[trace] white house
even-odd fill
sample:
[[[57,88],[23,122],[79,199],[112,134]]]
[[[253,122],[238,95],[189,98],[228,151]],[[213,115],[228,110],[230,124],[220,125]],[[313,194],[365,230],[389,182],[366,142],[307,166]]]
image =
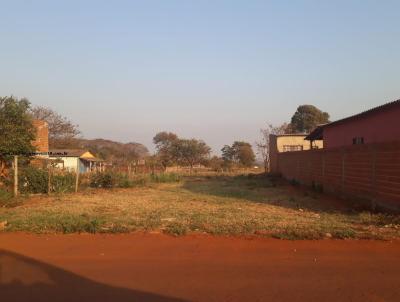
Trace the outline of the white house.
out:
[[[104,169],[103,160],[96,158],[91,152],[87,150],[73,149],[54,149],[49,151],[49,157],[54,159],[58,159],[62,161],[56,165],[59,168],[65,169],[71,171],[75,171],[78,169],[80,173],[84,173],[94,171],[101,171]]]

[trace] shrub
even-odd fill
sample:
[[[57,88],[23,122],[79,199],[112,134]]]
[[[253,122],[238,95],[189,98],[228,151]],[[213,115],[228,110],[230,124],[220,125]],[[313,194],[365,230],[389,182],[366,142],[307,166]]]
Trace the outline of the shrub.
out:
[[[98,232],[101,226],[104,222],[100,219],[96,217],[89,217],[86,213],[78,216],[72,215],[64,215],[60,217],[57,222],[55,227],[57,231],[65,233],[65,234],[78,232],[79,233],[83,232],[90,233],[94,233]]]
[[[90,185],[91,187],[100,188],[111,188],[115,186],[116,180],[114,173],[110,172],[99,172],[92,174],[90,177]]]
[[[51,178],[51,191],[57,193],[63,193],[75,191],[74,190],[76,178],[75,173],[65,173],[67,174],[59,175],[52,175]]]
[[[174,173],[168,173],[145,175],[139,175],[135,176],[131,179],[125,174],[110,172],[98,172],[90,176],[90,186],[96,188],[127,188],[135,186],[143,186],[150,182],[160,183],[177,182],[181,180],[181,178],[178,174]]]
[[[13,194],[10,192],[1,188],[0,189],[0,206],[9,207],[15,206],[14,205],[19,202],[16,202],[13,198]]]
[[[19,190],[22,194],[37,193],[48,193],[48,171],[44,169],[40,169],[32,166],[27,166],[29,167],[25,167],[19,171]],[[51,192],[62,193],[71,192],[74,190],[75,182],[75,173],[66,173],[64,174],[55,174],[51,175]]]
[[[19,170],[18,183],[19,191],[24,194],[31,193],[47,193],[48,189],[48,172],[42,169],[40,169],[33,167],[29,166]]]
[[[188,230],[186,226],[187,225],[185,225],[181,223],[176,222],[168,224],[164,230],[164,233],[172,235],[179,236],[186,235]]]
[[[116,187],[123,188],[128,188],[133,187],[133,183],[129,178],[127,175],[123,174],[117,174],[115,178],[116,178],[115,185]]]
[[[0,200],[8,200],[12,198],[12,194],[9,192],[5,190],[0,188]]]
[[[175,173],[163,173],[159,174],[152,174],[150,175],[150,179],[152,182],[161,183],[175,182],[179,182],[181,179],[180,175],[179,175]]]
[[[139,176],[135,176],[132,181],[132,184],[135,186],[143,186],[147,184],[149,180],[149,177],[145,175],[141,175]]]
[[[133,186],[134,182],[128,178],[128,176],[124,174],[112,172],[98,172],[96,173],[91,175],[90,178],[90,186],[96,188],[128,188]]]

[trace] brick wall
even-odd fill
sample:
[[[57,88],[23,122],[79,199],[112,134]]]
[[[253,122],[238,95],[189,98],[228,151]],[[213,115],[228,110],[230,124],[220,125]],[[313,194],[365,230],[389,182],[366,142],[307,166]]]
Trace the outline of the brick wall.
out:
[[[337,193],[344,196],[355,197],[375,202],[379,205],[400,210],[400,142],[392,142],[388,143],[380,143],[351,146],[339,148],[292,152],[278,153],[278,171],[286,178],[290,180],[294,179],[305,185],[310,185],[314,184],[323,186],[324,191],[329,192]]]
[[[40,120],[33,120],[33,124],[36,129],[36,139],[31,143],[37,148],[37,152],[48,152],[49,150],[49,146],[48,137],[49,133],[48,126],[47,122]]]

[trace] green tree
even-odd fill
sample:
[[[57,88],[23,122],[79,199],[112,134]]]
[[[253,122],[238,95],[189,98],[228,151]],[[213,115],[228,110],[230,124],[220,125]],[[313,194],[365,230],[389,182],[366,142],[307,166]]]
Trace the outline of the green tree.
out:
[[[156,146],[156,153],[158,160],[162,165],[164,169],[168,166],[176,164],[188,165],[192,169],[195,164],[204,163],[207,159],[210,153],[211,149],[204,141],[195,139],[180,139],[176,134],[169,132],[159,132],[153,139],[153,141]]]
[[[158,160],[165,170],[169,166],[175,163],[176,159],[176,144],[179,139],[177,135],[173,133],[169,132],[159,132],[154,136],[153,141],[156,147],[156,153]]]
[[[7,162],[13,154],[18,155],[30,153],[35,151],[35,148],[32,144],[36,134],[29,111],[30,104],[27,99],[19,99],[12,97],[0,97],[0,172],[2,175]]]
[[[255,155],[252,148],[251,144],[241,141],[235,141],[232,146],[232,147],[234,151],[234,157],[236,162],[246,167],[249,167],[253,165],[255,161]]]
[[[228,145],[224,145],[224,146],[221,150],[222,154],[222,158],[225,162],[230,163],[232,163],[234,161],[235,155],[235,151],[232,147]]]
[[[205,162],[209,156],[211,149],[204,141],[195,139],[179,139],[173,143],[173,156],[176,158],[178,162],[189,165],[191,170],[195,164],[200,164]]]
[[[9,154],[21,154],[34,152],[35,148],[32,144],[36,134],[34,126],[32,124],[32,120],[28,112],[30,104],[27,99],[23,99],[19,100],[13,97],[2,97],[0,100],[0,154],[6,155]]]
[[[321,124],[329,123],[329,114],[326,112],[324,112],[312,105],[300,105],[297,109],[291,119],[291,123],[290,125],[294,133],[308,133],[312,131],[315,127]]]
[[[232,146],[226,145],[221,149],[222,153],[222,157],[225,162],[227,166],[234,164],[250,167],[254,163],[255,159],[255,155],[252,148],[251,144],[245,142],[239,141],[235,141]]]

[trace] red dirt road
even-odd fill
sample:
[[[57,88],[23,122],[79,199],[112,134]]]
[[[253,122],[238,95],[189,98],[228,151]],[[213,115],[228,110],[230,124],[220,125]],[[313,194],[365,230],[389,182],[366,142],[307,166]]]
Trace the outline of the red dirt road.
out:
[[[6,233],[0,235],[0,301],[8,301],[207,301],[400,301],[400,242],[358,241],[284,241],[269,239],[248,239],[201,236],[187,236],[178,238],[157,234],[99,235],[31,235]]]

